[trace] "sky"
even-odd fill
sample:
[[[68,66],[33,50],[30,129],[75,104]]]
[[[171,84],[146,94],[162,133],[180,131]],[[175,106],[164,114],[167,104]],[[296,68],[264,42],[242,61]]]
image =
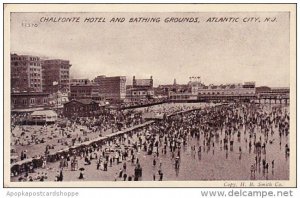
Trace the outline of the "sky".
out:
[[[289,86],[289,55],[289,14],[285,12],[273,12],[255,13],[251,12],[239,13],[181,13],[177,12],[169,13],[106,13],[12,13],[10,30],[11,42],[11,52],[34,55],[53,58],[69,59],[72,65],[70,74],[74,78],[87,78],[92,79],[99,75],[116,76],[126,76],[129,84],[132,80],[132,76],[139,78],[149,78],[153,76],[155,86],[162,84],[172,84],[175,78],[177,83],[184,84],[188,82],[190,76],[200,76],[203,84],[215,84],[242,83],[246,81],[255,81],[257,86],[285,87]],[[199,23],[167,23],[163,20],[168,17],[198,17]],[[41,22],[41,17],[80,17],[79,22]],[[160,18],[160,23],[128,23],[129,19],[135,17],[151,17]],[[211,17],[239,17],[239,22],[205,22]],[[101,23],[88,23],[83,20],[88,17],[102,17],[107,22]],[[125,23],[110,23],[109,20],[113,17],[125,17]],[[248,21],[243,23],[243,19],[259,17],[260,22]],[[275,22],[263,22],[265,17],[277,18]],[[31,24],[37,24],[37,27],[24,27]]]

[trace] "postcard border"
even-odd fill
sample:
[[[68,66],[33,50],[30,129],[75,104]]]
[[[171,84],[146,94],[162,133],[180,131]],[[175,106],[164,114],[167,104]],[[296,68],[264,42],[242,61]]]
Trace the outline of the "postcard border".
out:
[[[3,188],[64,188],[228,188],[230,187],[210,186],[201,187],[199,186],[196,187],[192,186],[164,186],[160,187],[154,186],[135,186],[127,185],[130,187],[120,186],[116,185],[116,186],[83,186],[86,184],[82,183],[84,185],[77,187],[65,186],[61,187],[55,186],[46,186],[48,187],[40,186],[35,187],[31,186],[9,186],[5,185],[5,164],[4,160],[5,156],[5,141],[4,137],[5,125],[4,123],[5,119],[4,117],[5,113],[4,104],[5,106],[5,62],[7,61],[5,58],[5,46],[7,45],[5,41],[5,9],[6,5],[67,5],[134,5],[180,5],[245,5],[249,4],[254,5],[294,5],[295,7],[295,39],[296,42],[294,46],[290,46],[290,49],[295,46],[295,51],[296,55],[295,58],[296,75],[295,73],[296,81],[295,89],[296,99],[295,103],[296,107],[295,115],[296,127],[296,142],[295,144],[296,148],[295,152],[296,156],[295,158],[296,162],[295,172],[296,176],[295,187],[255,187],[263,189],[268,188],[274,189],[272,188],[280,189],[293,188],[297,188],[298,182],[297,184],[298,179],[297,170],[298,161],[297,156],[297,128],[298,130],[297,121],[297,100],[298,96],[297,89],[297,81],[298,83],[297,74],[297,62],[298,64],[297,55],[297,3],[145,3],[147,4],[141,3],[3,3]],[[290,69],[293,65],[290,61]],[[290,75],[290,83],[293,76]],[[254,187],[242,187],[248,189]],[[98,182],[96,181],[88,181],[91,182]],[[13,182],[6,182],[10,184]],[[243,180],[236,180],[239,181],[245,181]],[[65,182],[68,183],[74,183],[72,182]],[[291,175],[291,170],[289,170],[289,171]],[[143,181],[145,183],[149,183],[144,181]]]

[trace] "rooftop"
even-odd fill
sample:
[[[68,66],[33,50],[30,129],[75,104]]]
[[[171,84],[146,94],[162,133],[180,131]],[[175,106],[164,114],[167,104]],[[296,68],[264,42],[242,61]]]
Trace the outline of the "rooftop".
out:
[[[15,92],[10,94],[12,95],[10,96],[32,96],[36,95],[47,96],[49,95],[49,93],[39,92]]]
[[[30,115],[33,116],[45,115],[48,116],[57,116],[57,113],[52,110],[38,110],[40,111],[35,111]]]

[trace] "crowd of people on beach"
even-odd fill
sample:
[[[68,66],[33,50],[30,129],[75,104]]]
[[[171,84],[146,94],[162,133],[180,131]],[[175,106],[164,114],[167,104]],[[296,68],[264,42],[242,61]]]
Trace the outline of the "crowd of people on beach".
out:
[[[46,123],[42,126],[38,125],[26,125],[26,122],[21,122],[24,124],[18,124],[17,120],[27,119],[31,115],[23,114],[18,116],[14,114],[12,121],[11,144],[12,148],[28,147],[28,149],[19,149],[18,158],[21,160],[32,157],[37,157],[46,153],[46,154],[50,152],[50,150],[55,151],[84,142],[97,137],[100,137],[108,133],[113,133],[140,124],[144,122],[140,112],[130,111],[123,111],[109,110],[104,113],[96,117],[87,117],[70,119],[62,117],[58,123],[50,125]],[[34,145],[41,145],[39,144],[45,145],[44,148],[45,153],[36,153],[35,150]],[[26,152],[26,155],[20,154]],[[42,150],[39,147],[38,150]]]
[[[166,113],[170,114],[172,113],[181,112],[172,116],[167,116],[148,125],[104,140],[72,151],[59,156],[59,166],[57,169],[56,181],[63,181],[64,176],[64,171],[68,170],[73,171],[79,171],[78,180],[87,180],[85,173],[85,169],[95,169],[95,171],[111,171],[112,167],[117,166],[119,170],[112,175],[112,180],[117,181],[136,181],[143,180],[143,167],[138,154],[143,153],[150,159],[153,173],[152,179],[161,181],[165,179],[162,159],[167,157],[171,160],[172,168],[178,175],[181,166],[182,154],[188,148],[195,159],[201,160],[201,156],[205,153],[218,151],[224,152],[227,159],[229,152],[238,152],[240,161],[243,154],[250,157],[254,156],[253,163],[249,165],[249,175],[250,179],[254,179],[261,169],[263,174],[267,173],[269,169],[273,171],[276,163],[276,159],[267,158],[267,148],[272,144],[282,144],[282,139],[289,137],[289,109],[282,106],[269,106],[258,104],[247,103],[235,104],[231,104],[212,106],[205,106],[201,108],[196,108],[190,105],[184,106],[174,106],[158,108],[153,111]],[[70,130],[74,130],[73,126],[86,126],[91,131],[99,133],[117,121],[123,122],[123,126],[116,131],[142,123],[141,114],[139,110],[131,112],[133,116],[122,114],[107,115],[100,118],[78,118],[72,121],[70,126]],[[285,151],[286,158],[288,158],[290,148],[287,142],[283,147]],[[27,172],[27,178],[22,177],[23,181],[29,181]],[[39,174],[39,179],[35,178],[41,182],[41,174]],[[150,107],[144,111],[152,111]],[[183,110],[191,110],[186,112],[182,112]],[[79,164],[85,164],[79,168]],[[43,181],[47,179],[43,176]],[[45,152],[46,156],[50,153]],[[81,142],[84,142],[81,137]]]

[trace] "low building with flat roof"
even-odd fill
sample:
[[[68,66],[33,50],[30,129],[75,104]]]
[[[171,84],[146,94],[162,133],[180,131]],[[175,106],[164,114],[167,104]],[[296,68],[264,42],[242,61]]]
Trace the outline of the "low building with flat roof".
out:
[[[48,93],[36,92],[21,92],[17,93],[11,93],[11,110],[14,111],[35,111],[33,110],[37,108],[41,109],[47,107],[49,107],[48,99],[49,95]]]
[[[101,114],[101,113],[105,106],[105,103],[103,102],[96,101],[89,99],[82,99],[78,100],[72,100],[69,102],[65,104],[64,103],[63,114],[64,116],[70,118],[82,117],[86,117],[95,116]]]
[[[35,124],[40,124],[51,123],[55,123],[57,121],[58,117],[57,113],[55,111],[51,110],[41,110],[39,111],[34,111],[34,112],[30,114],[30,119],[29,121]]]

